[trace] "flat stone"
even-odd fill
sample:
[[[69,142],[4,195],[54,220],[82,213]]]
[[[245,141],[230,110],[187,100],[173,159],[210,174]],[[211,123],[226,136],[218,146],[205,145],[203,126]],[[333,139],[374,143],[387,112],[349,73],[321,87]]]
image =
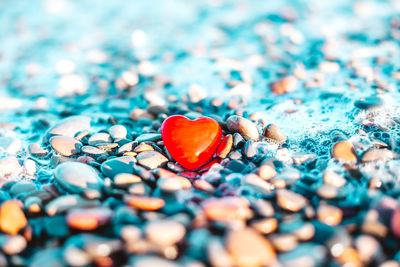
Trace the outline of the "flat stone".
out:
[[[134,148],[138,145],[138,142],[136,141],[133,141],[129,142],[125,144],[118,148],[118,154],[122,154],[128,152],[133,152]]]
[[[234,115],[233,115],[228,118],[226,123],[228,130],[234,133],[239,133],[246,141],[250,140],[255,141],[259,141],[260,139],[260,135],[257,127],[256,124],[249,120],[240,116]]]
[[[42,142],[47,143],[52,136],[54,136],[58,135],[63,136],[74,137],[77,133],[81,131],[88,130],[90,127],[91,120],[89,117],[85,116],[71,116],[60,121],[54,126],[47,131]]]
[[[36,185],[31,181],[25,180],[27,181],[20,181],[14,184],[10,189],[10,193],[14,195],[22,194],[23,193],[27,193],[35,190],[36,189]]]
[[[276,253],[273,247],[269,241],[261,235],[256,232],[256,231],[249,228],[243,229],[230,231],[227,237],[226,242],[226,246],[233,259],[236,266],[244,267],[253,266],[267,266],[276,260]]]
[[[154,151],[146,151],[138,154],[137,157],[136,157],[139,164],[150,169],[155,169],[167,163],[169,161],[168,160],[165,156],[158,152]]]
[[[145,230],[146,236],[149,241],[157,245],[165,247],[173,245],[177,243],[184,238],[186,231],[185,227],[180,223],[176,221],[170,220],[161,220],[157,221],[153,221],[147,224]]]
[[[7,200],[1,204],[0,209],[0,230],[5,233],[13,235],[17,234],[21,230],[27,226],[28,222],[24,213],[22,210],[23,205],[20,201],[16,200]]]
[[[135,196],[131,195],[133,196],[128,196],[125,198],[125,202],[130,206],[141,210],[153,211],[161,209],[165,205],[165,201],[163,199],[154,197]]]
[[[297,78],[294,76],[287,76],[275,82],[270,85],[270,88],[272,92],[278,95],[286,94],[286,93],[294,91],[297,87]]]
[[[252,229],[253,228],[262,234],[269,234],[275,232],[278,227],[279,222],[278,221],[276,218],[265,218],[267,219],[263,219],[255,221],[254,220],[251,224]]]
[[[82,143],[71,137],[65,136],[55,136],[51,138],[50,139],[50,143],[53,149],[58,153],[63,156],[69,157],[75,155],[79,153],[82,146]]]
[[[386,149],[382,149],[372,148],[363,153],[361,160],[364,163],[380,161],[386,161],[394,159],[396,157],[395,153],[390,150]]]
[[[97,158],[95,157],[105,156],[109,154],[104,150],[93,146],[92,146],[84,146],[81,148],[81,152],[88,155]]]
[[[142,179],[138,176],[133,174],[127,173],[122,173],[118,174],[113,178],[115,185],[125,187],[130,185],[133,184],[142,182]]]
[[[151,145],[141,142],[143,143],[141,143],[137,146],[135,147],[133,151],[137,153],[148,151],[154,151],[154,149]]]
[[[323,175],[323,179],[325,184],[333,186],[338,188],[343,187],[346,183],[346,179],[342,177],[342,176],[335,172],[330,170],[326,170]]]
[[[114,126],[110,127],[108,131],[111,136],[114,140],[117,139],[122,139],[126,138],[127,134],[127,130],[125,126],[121,125],[112,125]]]
[[[226,158],[229,153],[230,152],[233,145],[233,137],[231,134],[227,134],[222,140],[218,146],[218,147],[216,151],[216,156],[220,158]]]
[[[27,241],[26,240],[23,236],[19,235],[15,235],[11,236],[4,236],[0,237],[0,241],[2,250],[8,255],[14,255],[20,253],[25,249],[27,245]]]
[[[173,177],[166,177],[158,179],[157,184],[160,189],[164,192],[171,193],[184,189],[190,189],[191,187],[191,182],[187,178],[175,175],[177,176]]]
[[[343,216],[343,213],[341,209],[337,207],[330,205],[324,204],[322,204],[318,207],[317,212],[317,216],[320,221],[328,225],[333,226],[340,224],[341,221]]]
[[[97,172],[94,168],[86,164],[81,163],[77,162],[66,162],[58,165],[54,173],[55,178],[60,187],[70,193],[80,193],[86,190],[92,190],[101,191],[102,181]]]
[[[106,176],[110,178],[114,178],[117,174],[124,173],[133,173],[134,171],[134,166],[137,161],[134,157],[130,156],[122,156],[124,157],[119,157],[107,160],[101,165],[101,172]]]
[[[160,140],[161,140],[161,134],[155,133],[145,133],[147,134],[142,134],[135,139],[136,142],[140,143],[148,141],[152,141],[154,142]]]
[[[108,208],[100,207],[98,208],[74,209],[69,211],[66,219],[68,226],[74,229],[87,231],[94,230],[107,224],[110,223],[112,216],[112,211]]]
[[[356,163],[357,161],[357,155],[353,146],[350,142],[346,141],[340,141],[336,143],[335,144],[331,150],[331,156],[338,159],[351,163]]]
[[[33,156],[39,158],[45,157],[48,153],[48,151],[42,148],[39,143],[33,143],[29,145],[28,148],[29,153]]]
[[[272,140],[280,144],[282,144],[286,142],[287,138],[285,134],[277,125],[273,124],[270,124],[266,126],[263,131],[263,135],[264,137]]]
[[[94,134],[88,139],[88,144],[92,146],[95,146],[99,144],[109,143],[113,142],[112,141],[110,134],[101,132]]]

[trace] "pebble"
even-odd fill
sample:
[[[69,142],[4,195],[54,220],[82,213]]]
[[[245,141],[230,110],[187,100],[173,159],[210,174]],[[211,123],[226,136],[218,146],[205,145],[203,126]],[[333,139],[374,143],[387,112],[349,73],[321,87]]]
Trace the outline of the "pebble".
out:
[[[27,241],[26,240],[23,236],[19,235],[15,235],[11,236],[4,236],[0,237],[0,239],[1,249],[8,255],[14,255],[20,253],[25,249],[27,245]]]
[[[192,186],[191,182],[187,178],[179,176],[175,176],[177,177],[168,177],[160,178],[157,182],[158,187],[164,192],[171,193],[173,193],[183,189],[190,189]]]
[[[13,157],[8,157],[0,159],[0,188],[2,183],[2,178],[8,178],[15,177],[22,173],[23,169],[17,158]]]
[[[267,266],[275,261],[276,257],[276,253],[273,247],[269,241],[261,235],[259,235],[256,231],[249,228],[238,230],[231,230],[228,234],[226,241],[227,250],[231,255],[236,267],[237,266],[249,267],[254,266]]]
[[[148,151],[154,151],[154,148],[152,146],[142,142],[143,143],[141,143],[137,146],[135,147],[133,151],[137,153]]]
[[[323,174],[323,179],[325,184],[339,188],[344,186],[346,183],[346,179],[337,173],[331,170],[326,170]]]
[[[263,135],[264,137],[272,140],[280,144],[282,144],[286,142],[287,138],[285,134],[277,125],[273,124],[270,124],[266,126],[263,131]]]
[[[20,201],[16,200],[7,200],[1,204],[0,209],[0,230],[7,234],[15,235],[28,225],[28,222],[24,213],[21,208],[24,205]]]
[[[99,201],[97,200],[89,200],[77,195],[69,194],[71,195],[63,195],[56,198],[50,201],[45,207],[46,214],[49,216],[55,216],[55,215],[63,213],[73,208],[95,207],[99,205]]]
[[[38,143],[33,143],[28,146],[28,150],[31,155],[38,158],[42,158],[46,156],[48,153],[48,151],[42,148],[40,144]]]
[[[271,242],[278,252],[287,252],[292,250],[296,248],[298,244],[296,236],[295,236],[291,234],[278,234],[280,235],[274,234],[276,235],[269,236]]]
[[[90,126],[91,120],[89,117],[85,116],[71,116],[60,121],[54,126],[48,130],[44,137],[44,143],[47,143],[49,139],[53,136],[58,135],[63,136],[74,137],[78,132],[90,129]]]
[[[304,208],[307,204],[308,202],[306,198],[299,194],[295,193],[295,192],[284,189],[280,189],[276,191],[277,201],[278,205],[283,209],[293,212],[297,212]]]
[[[139,183],[143,180],[138,176],[133,174],[127,173],[121,173],[114,176],[113,180],[116,185],[125,187],[137,183]]]
[[[111,221],[112,215],[112,211],[108,208],[104,208],[101,207],[97,208],[73,209],[69,211],[66,218],[68,226],[74,229],[88,231],[94,230],[107,224]]]
[[[0,151],[3,151],[9,154],[15,155],[16,154],[21,150],[22,146],[21,140],[15,137],[7,136],[0,136]]]
[[[235,115],[232,115],[227,119],[226,123],[228,130],[234,133],[238,133],[247,141],[251,140],[252,141],[259,141],[260,139],[260,135],[257,127],[256,124],[249,120],[240,116]]]
[[[107,143],[111,143],[112,141],[110,134],[102,132],[98,132],[100,133],[93,134],[88,140],[88,144],[92,146],[96,146],[100,144]]]
[[[133,152],[134,148],[139,144],[135,141],[131,141],[131,142],[126,143],[122,145],[118,148],[118,154],[122,154],[128,152]]]
[[[263,179],[264,180],[268,180],[276,176],[277,174],[276,170],[271,166],[267,164],[264,164],[259,167],[258,172],[259,177]]]
[[[326,224],[331,226],[335,226],[341,223],[343,215],[342,210],[339,208],[335,206],[324,204],[320,204],[320,205],[317,210],[317,214],[318,220]]]
[[[374,110],[379,108],[383,106],[384,102],[383,101],[380,97],[376,96],[368,96],[370,97],[363,98],[358,100],[354,102],[354,106],[360,109],[369,110]]]
[[[265,218],[267,219],[263,219],[252,222],[251,227],[253,228],[262,234],[269,234],[275,232],[278,227],[279,222],[278,221],[276,218]]]
[[[32,191],[36,190],[36,185],[31,181],[25,181],[23,180],[16,183],[11,187],[9,191],[11,194],[16,196],[17,195],[24,193],[32,192]]]
[[[243,147],[243,152],[244,156],[250,159],[256,156],[257,154],[257,150],[256,143],[254,143],[254,142],[250,140],[246,142],[244,148]]]
[[[160,140],[161,140],[161,134],[151,133],[147,133],[139,136],[134,140],[139,143],[146,142],[154,142]]]
[[[176,221],[170,220],[166,220],[153,221],[147,224],[145,228],[145,233],[148,240],[153,243],[159,246],[165,247],[173,245],[177,243],[183,239],[185,235],[186,231],[184,226],[180,223]]]
[[[95,158],[98,157],[107,156],[108,153],[104,150],[93,146],[84,146],[82,147],[81,148],[81,152]]]
[[[53,149],[58,153],[63,156],[69,157],[75,155],[79,153],[82,146],[82,143],[71,137],[65,136],[56,136],[51,138],[50,139],[50,143]]]
[[[270,88],[272,92],[278,95],[287,94],[285,93],[291,92],[295,90],[297,86],[297,78],[293,76],[287,76],[271,84]]]
[[[168,160],[165,156],[158,152],[154,151],[146,151],[138,154],[136,158],[139,164],[149,169],[155,169],[164,165],[168,162]]]
[[[106,177],[113,178],[118,174],[123,173],[133,173],[135,164],[137,161],[134,157],[130,156],[122,156],[124,157],[119,157],[110,159],[102,163],[101,167],[101,171]]]
[[[220,143],[216,151],[216,156],[220,158],[226,158],[230,151],[231,151],[233,143],[233,136],[230,134],[229,134],[225,136]]]
[[[395,154],[390,150],[386,149],[382,149],[372,148],[364,152],[364,153],[361,158],[361,162],[365,163],[381,161],[386,161],[391,160],[395,158]]]
[[[155,211],[160,209],[164,207],[165,203],[164,199],[154,197],[134,196],[130,196],[126,197],[125,201],[128,205],[137,209],[149,211]]]
[[[60,187],[70,193],[80,193],[84,191],[89,189],[99,191],[101,190],[102,184],[101,178],[98,175],[96,170],[92,167],[88,165],[82,163],[76,162],[66,162],[58,165],[54,172],[55,179]]]
[[[127,134],[127,130],[125,126],[121,125],[112,125],[114,126],[110,127],[108,131],[111,136],[114,140],[117,139],[122,139],[126,138]]]
[[[357,161],[357,155],[352,144],[350,142],[346,141],[340,141],[336,143],[335,144],[331,150],[331,156],[338,159],[351,163],[356,163]]]
[[[241,220],[245,220],[251,217],[252,213],[249,207],[249,204],[247,200],[242,198],[236,197],[225,197],[220,199],[214,198],[209,198],[203,202],[203,209],[205,214],[207,218],[211,220],[224,221]]]
[[[328,199],[333,199],[337,197],[338,195],[338,191],[336,187],[328,185],[322,185],[317,189],[317,193],[321,198]]]

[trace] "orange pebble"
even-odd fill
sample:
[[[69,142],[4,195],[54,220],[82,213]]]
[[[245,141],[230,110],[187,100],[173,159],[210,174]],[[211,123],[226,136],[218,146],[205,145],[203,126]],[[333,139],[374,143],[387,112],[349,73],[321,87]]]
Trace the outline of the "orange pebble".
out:
[[[155,211],[160,209],[165,205],[165,201],[163,199],[159,198],[152,197],[136,196],[131,196],[127,198],[126,197],[126,202],[129,206],[142,210],[151,211]]]
[[[220,158],[224,158],[228,155],[231,150],[233,142],[233,136],[230,134],[229,134],[225,136],[220,143],[217,149],[216,155]]]
[[[27,220],[24,213],[21,208],[22,204],[19,200],[8,200],[1,205],[0,210],[0,230],[5,233],[15,235],[28,224]]]

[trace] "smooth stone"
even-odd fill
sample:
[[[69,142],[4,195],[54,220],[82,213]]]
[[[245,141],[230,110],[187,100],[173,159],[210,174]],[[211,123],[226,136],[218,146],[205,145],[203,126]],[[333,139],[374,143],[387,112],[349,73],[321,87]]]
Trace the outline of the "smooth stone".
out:
[[[372,148],[363,153],[361,160],[364,163],[380,161],[386,161],[394,159],[397,156],[392,151],[387,149],[382,149]]]
[[[351,163],[356,163],[357,161],[357,155],[353,146],[350,142],[346,141],[340,141],[336,143],[335,143],[331,150],[331,156],[338,159]]]
[[[23,164],[23,168],[26,175],[31,176],[31,178],[35,178],[33,177],[36,172],[36,161],[33,160],[28,158],[28,159],[25,160]]]
[[[250,159],[251,158],[255,157],[257,154],[257,148],[255,143],[253,143],[255,142],[250,140],[246,142],[244,147],[243,149],[243,153],[245,156],[246,157]]]
[[[136,142],[140,143],[148,141],[156,141],[161,140],[161,134],[155,133],[145,133],[147,134],[142,134],[135,139]]]
[[[306,198],[299,194],[295,193],[295,192],[284,189],[280,189],[276,191],[277,198],[277,202],[280,207],[286,210],[294,212],[297,212],[304,208],[306,204],[307,205],[308,201]]]
[[[164,192],[171,193],[184,189],[190,189],[191,187],[191,182],[187,178],[179,176],[174,176],[176,177],[166,177],[158,179],[157,184],[160,189]]]
[[[323,179],[325,184],[339,188],[344,186],[346,184],[347,180],[337,173],[331,170],[325,170],[324,174],[323,175]]]
[[[23,193],[27,193],[35,190],[36,189],[36,185],[33,182],[29,181],[20,181],[16,183],[10,188],[10,193],[14,195],[17,195]]]
[[[148,151],[154,151],[154,149],[151,145],[144,143],[140,143],[139,145],[135,147],[133,151],[137,153]]]
[[[265,218],[267,219],[263,219],[255,221],[254,220],[251,224],[252,229],[253,228],[262,234],[269,234],[275,232],[278,227],[279,222],[278,221],[276,218]]]
[[[233,115],[228,118],[226,123],[228,130],[234,133],[236,132],[240,134],[246,141],[250,140],[255,141],[259,141],[260,139],[260,135],[257,127],[256,124],[249,120],[240,116],[234,115]]]
[[[226,239],[226,246],[236,266],[240,267],[259,266],[268,266],[276,260],[276,253],[273,247],[269,241],[261,235],[254,230],[250,228],[246,228],[238,230],[231,230],[228,235]]]
[[[276,176],[277,175],[277,171],[272,166],[267,164],[264,164],[260,166],[258,170],[258,175],[264,180],[268,180]]]
[[[58,184],[65,190],[70,193],[80,193],[86,190],[92,190],[101,191],[102,181],[97,172],[94,168],[86,164],[77,162],[66,162],[66,163],[59,164],[54,172],[54,176]]]
[[[125,126],[121,125],[112,125],[114,126],[110,127],[108,131],[112,138],[115,139],[122,139],[126,138],[127,134],[127,130]]]
[[[40,144],[38,143],[33,143],[29,145],[28,148],[29,153],[33,156],[39,158],[45,157],[48,153],[48,151],[42,148]]]
[[[118,154],[123,154],[127,152],[133,152],[134,148],[138,145],[138,142],[136,141],[132,141],[127,143],[122,145],[122,146],[118,148]]]
[[[63,195],[56,198],[52,200],[46,205],[45,210],[47,215],[50,216],[54,216],[62,213],[69,210],[69,209],[76,208],[95,207],[100,205],[100,202],[97,200],[89,200],[84,198],[79,195],[75,195],[71,194],[69,195]]]
[[[88,130],[90,127],[91,120],[89,117],[85,116],[71,116],[60,121],[54,126],[47,131],[43,139],[44,143],[47,143],[49,139],[53,136],[59,135],[62,136],[74,137],[77,133],[81,131]]]
[[[363,98],[354,102],[354,106],[360,109],[369,110],[373,110],[382,107],[384,103],[382,99],[377,96],[368,96],[370,97]]]
[[[17,158],[13,157],[9,157],[1,159],[0,160],[0,188],[2,184],[1,178],[6,178],[15,177],[22,173],[23,171],[23,169]]]
[[[138,154],[137,157],[136,157],[139,164],[150,169],[155,169],[167,163],[169,161],[168,160],[165,156],[158,152],[154,151],[146,151]]]
[[[287,252],[292,250],[296,248],[298,244],[298,242],[296,236],[292,234],[274,234],[276,235],[269,236],[269,238],[276,250],[280,252]]]
[[[58,153],[63,156],[69,157],[75,155],[79,153],[82,146],[82,143],[71,137],[65,136],[56,136],[51,138],[50,139],[50,143],[53,149]]]
[[[101,165],[101,172],[106,176],[110,178],[114,178],[117,174],[124,173],[133,173],[134,171],[134,166],[137,161],[134,157],[130,156],[122,156],[124,157],[119,157],[107,160]]]
[[[15,235],[13,236],[0,236],[0,242],[2,250],[8,255],[14,255],[20,253],[25,249],[27,245],[27,241],[26,240],[23,236],[19,235]]]
[[[230,134],[229,134],[225,136],[220,143],[216,151],[216,156],[220,158],[226,158],[229,153],[230,152],[233,145],[233,136]]]
[[[220,199],[214,198],[209,198],[204,201],[202,205],[203,207],[204,213],[207,218],[211,220],[223,221],[240,220],[245,220],[251,217],[252,213],[249,206],[249,202],[246,199],[237,197],[225,197]]]
[[[68,226],[74,229],[86,231],[91,231],[110,223],[113,213],[109,208],[103,207],[99,207],[95,208],[75,209],[69,211],[66,219]]]
[[[266,126],[263,131],[263,136],[272,140],[280,144],[282,144],[286,142],[287,138],[285,134],[277,125],[273,124],[270,124]]]
[[[234,133],[233,136],[233,144],[234,148],[242,148],[245,143],[245,141],[242,136],[238,133]]]
[[[335,226],[341,223],[343,215],[343,213],[341,209],[335,206],[325,204],[321,204],[318,208],[317,210],[317,214],[318,220],[326,224],[331,226]]]
[[[9,136],[0,136],[0,152],[1,150],[9,154],[15,155],[16,154],[21,150],[22,146],[21,140],[17,138]]]
[[[84,146],[81,148],[81,152],[90,156],[95,157],[105,156],[109,154],[108,153],[102,149],[96,148],[98,147],[90,146]]]
[[[177,243],[184,238],[186,231],[185,227],[180,223],[176,221],[170,220],[166,220],[153,221],[147,224],[145,228],[146,238],[151,242],[157,245],[164,247],[173,245]]]
[[[119,174],[118,174],[113,178],[115,185],[123,187],[125,187],[129,186],[133,184],[142,182],[142,179],[138,176],[133,174],[127,173],[121,173]]]
[[[13,235],[17,234],[17,233],[28,225],[28,222],[24,213],[22,210],[23,205],[20,201],[16,200],[7,200],[1,204],[0,209],[0,230],[5,233]]]
[[[98,132],[100,133],[93,134],[88,140],[88,144],[92,146],[95,146],[99,144],[107,143],[111,143],[112,141],[110,134],[102,132]]]
[[[153,197],[138,196],[130,195],[132,196],[127,196],[125,197],[125,201],[128,205],[132,207],[140,210],[153,211],[158,210],[164,207],[165,203],[164,199]]]
[[[269,85],[272,92],[278,95],[286,94],[287,93],[296,90],[298,82],[298,79],[294,76],[286,76],[281,79],[276,81]]]

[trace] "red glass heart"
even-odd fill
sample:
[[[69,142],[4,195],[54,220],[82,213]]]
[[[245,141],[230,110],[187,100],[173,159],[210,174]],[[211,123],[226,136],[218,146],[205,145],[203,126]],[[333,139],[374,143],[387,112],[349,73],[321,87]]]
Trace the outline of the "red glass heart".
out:
[[[173,115],[164,121],[161,127],[161,135],[165,146],[172,157],[182,166],[187,169],[192,170],[197,168],[209,161],[212,158],[221,139],[222,133],[220,125],[214,119],[207,117],[200,117],[194,120],[191,120],[181,115]]]

